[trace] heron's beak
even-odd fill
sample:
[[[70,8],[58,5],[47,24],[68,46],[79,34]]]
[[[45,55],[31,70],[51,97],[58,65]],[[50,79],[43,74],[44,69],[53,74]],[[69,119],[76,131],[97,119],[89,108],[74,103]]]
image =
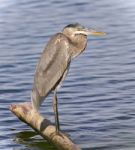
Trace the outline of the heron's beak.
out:
[[[105,34],[107,33],[98,31],[91,29],[83,29],[85,30],[77,31],[76,30],[76,34],[80,34],[89,35],[93,35],[98,36],[107,35]]]
[[[106,33],[104,32],[93,30],[86,30],[87,35],[92,35],[99,36],[106,35]]]

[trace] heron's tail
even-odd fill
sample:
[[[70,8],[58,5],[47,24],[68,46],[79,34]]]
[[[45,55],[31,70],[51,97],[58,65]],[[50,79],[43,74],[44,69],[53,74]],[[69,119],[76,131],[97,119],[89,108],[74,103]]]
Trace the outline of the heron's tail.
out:
[[[38,111],[41,104],[41,98],[38,92],[34,87],[31,93],[31,100],[33,108]]]

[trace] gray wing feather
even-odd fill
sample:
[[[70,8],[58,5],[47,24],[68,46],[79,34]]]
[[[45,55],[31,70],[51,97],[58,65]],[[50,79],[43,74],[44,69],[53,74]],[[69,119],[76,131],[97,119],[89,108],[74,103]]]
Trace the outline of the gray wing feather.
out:
[[[47,46],[43,52],[43,53],[36,68],[36,71],[34,79],[34,86],[36,86],[36,90],[37,89],[40,96],[44,97],[51,91],[52,91],[59,82],[63,76],[64,73],[68,67],[68,66],[70,62],[70,55],[68,51],[69,50],[68,41],[66,37],[61,33],[57,34],[51,39],[47,45]]]

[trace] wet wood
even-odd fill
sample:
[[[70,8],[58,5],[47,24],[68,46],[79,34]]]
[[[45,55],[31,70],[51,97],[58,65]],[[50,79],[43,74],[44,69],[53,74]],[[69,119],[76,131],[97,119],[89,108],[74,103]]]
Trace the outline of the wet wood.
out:
[[[35,112],[32,108],[31,104],[29,103],[21,103],[17,104],[12,104],[10,107],[11,112],[15,114],[19,119],[27,124],[40,134],[43,138],[47,140],[51,143],[56,146],[57,149],[62,150],[82,150],[75,144],[74,144],[72,140],[66,135],[62,132],[58,136],[55,131],[55,126],[47,119],[42,116],[37,112]]]

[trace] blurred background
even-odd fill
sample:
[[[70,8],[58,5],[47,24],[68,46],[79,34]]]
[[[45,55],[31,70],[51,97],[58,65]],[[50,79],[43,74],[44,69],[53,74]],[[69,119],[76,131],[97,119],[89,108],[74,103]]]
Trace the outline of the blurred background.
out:
[[[62,130],[69,134],[74,141],[84,150],[135,150],[135,0],[102,0],[98,1],[92,0],[51,0],[47,1],[39,0],[0,0],[0,149],[5,150],[55,150],[55,148],[39,136],[29,127],[17,119],[9,110],[10,104],[15,103],[30,101],[30,96],[36,64],[47,42],[53,34],[62,31],[63,27],[68,24],[78,22],[84,26],[102,31],[107,32],[107,35],[103,37],[89,37],[86,51],[82,55],[72,62],[70,70],[67,78],[59,92],[59,105],[60,121]],[[52,106],[52,95],[51,93],[41,107],[41,113],[54,123],[54,116]]]

